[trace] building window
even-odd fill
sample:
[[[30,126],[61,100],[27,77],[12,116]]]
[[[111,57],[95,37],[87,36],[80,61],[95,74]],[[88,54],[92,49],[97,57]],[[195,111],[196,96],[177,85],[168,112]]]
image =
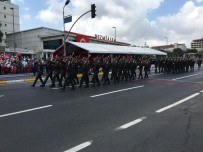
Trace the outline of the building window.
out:
[[[54,50],[58,48],[58,47],[62,45],[62,39],[58,39],[56,40],[44,41],[43,44],[43,48],[45,49],[49,49]]]
[[[4,25],[7,26],[7,24]]]
[[[6,18],[6,15],[4,15],[4,18]]]
[[[6,10],[6,7],[4,7],[4,10]]]

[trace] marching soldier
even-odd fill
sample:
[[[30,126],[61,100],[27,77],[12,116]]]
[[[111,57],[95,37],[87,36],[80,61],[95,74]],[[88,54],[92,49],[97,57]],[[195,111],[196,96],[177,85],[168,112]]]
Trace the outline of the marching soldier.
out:
[[[30,86],[35,87],[36,82],[37,84],[38,78],[41,82],[43,86],[42,74],[43,76],[43,66],[42,61],[40,58],[37,63],[36,61],[37,75],[34,82],[34,83]]]
[[[67,84],[71,84],[72,87],[71,90],[75,90],[74,81],[73,83],[74,79],[73,81],[74,68],[72,62],[73,61],[72,57],[68,57],[66,61],[65,60],[66,66],[66,76],[62,90],[66,90],[65,89],[67,85]]]
[[[138,79],[143,79],[143,74],[142,76],[143,68],[143,59],[140,58],[139,61],[138,65],[139,63],[139,74]]]
[[[44,87],[48,79],[50,78],[52,82],[53,68],[53,64],[55,64],[51,61],[50,57],[46,63],[46,72],[47,74],[43,84],[42,83],[41,87]]]
[[[93,84],[93,88],[95,85],[96,82],[98,87],[99,85],[100,87],[100,82],[98,77],[100,66],[100,61],[98,57],[97,57],[93,59],[93,76],[92,80]]]
[[[89,87],[89,78],[88,73],[89,71],[88,58],[83,57],[82,64],[82,76],[80,82],[80,86],[81,88],[84,81],[85,81],[86,86],[84,87],[87,88]]]
[[[103,75],[104,81],[103,85],[106,85],[106,83],[110,84],[109,76],[110,66],[110,57],[106,57],[104,60],[104,63],[102,68],[103,70]]]
[[[58,57],[57,55],[56,58],[54,65],[54,75],[52,81],[52,85],[49,87],[55,87],[55,81],[57,77],[58,83],[59,81],[59,86],[62,87],[62,83],[60,79],[60,75],[59,77],[61,69],[61,62]]]

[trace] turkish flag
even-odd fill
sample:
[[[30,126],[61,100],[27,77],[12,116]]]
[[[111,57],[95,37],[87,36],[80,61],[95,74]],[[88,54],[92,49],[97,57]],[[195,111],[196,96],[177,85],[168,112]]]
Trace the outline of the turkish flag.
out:
[[[90,36],[89,38],[89,36],[77,34],[76,37],[76,41],[78,42],[85,43],[89,43]]]

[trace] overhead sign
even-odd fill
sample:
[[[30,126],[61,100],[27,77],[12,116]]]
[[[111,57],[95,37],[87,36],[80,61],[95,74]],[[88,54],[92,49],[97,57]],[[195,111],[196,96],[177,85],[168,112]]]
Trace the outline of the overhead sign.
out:
[[[72,15],[67,15],[69,16],[65,16],[64,19],[64,23],[67,23],[72,22]]]

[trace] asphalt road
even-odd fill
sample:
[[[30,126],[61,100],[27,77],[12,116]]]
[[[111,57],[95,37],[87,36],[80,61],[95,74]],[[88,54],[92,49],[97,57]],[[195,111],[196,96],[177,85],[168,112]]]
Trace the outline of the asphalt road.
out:
[[[196,70],[193,72],[173,75],[155,74],[151,75],[149,79],[124,82],[104,86],[85,88],[77,88],[73,92],[67,88],[64,92],[57,88],[52,89],[47,86],[44,89],[38,86],[34,88],[30,87],[31,83],[27,83],[0,85],[0,152],[73,152],[77,151],[84,152],[194,152],[202,152],[203,150],[203,94],[203,70]]]

